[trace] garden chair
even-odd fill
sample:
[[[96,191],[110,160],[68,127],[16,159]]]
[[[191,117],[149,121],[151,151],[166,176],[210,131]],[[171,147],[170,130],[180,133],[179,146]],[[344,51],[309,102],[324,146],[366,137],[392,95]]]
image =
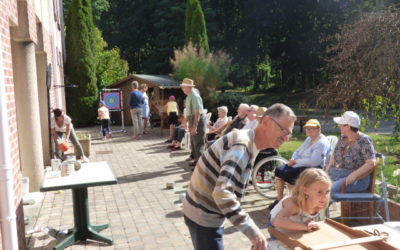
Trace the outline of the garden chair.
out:
[[[329,162],[332,154],[333,154],[335,148],[338,141],[338,137],[334,135],[331,135],[326,137],[330,144],[330,147],[326,154],[326,155],[322,156],[324,157],[323,164],[322,168],[325,169],[325,168]]]
[[[384,165],[385,155],[376,152],[377,162],[375,168],[371,172],[359,177],[358,179],[362,179],[371,174],[370,184],[369,188],[365,192],[355,193],[345,193],[345,182],[342,188],[341,193],[332,194],[331,202],[354,202],[369,203],[369,205],[365,206],[369,213],[369,217],[361,216],[340,217],[336,219],[378,219],[382,220],[382,222],[386,221],[390,221],[390,217],[388,204],[387,191],[387,183],[384,174]],[[382,165],[380,170],[381,178],[381,195],[379,195],[374,193],[376,176],[377,176],[378,168],[380,161]],[[384,217],[381,213],[381,207],[382,203],[384,206],[386,220],[385,221]],[[329,219],[329,206],[326,210],[326,215]],[[374,214],[374,204],[376,204],[375,215]]]

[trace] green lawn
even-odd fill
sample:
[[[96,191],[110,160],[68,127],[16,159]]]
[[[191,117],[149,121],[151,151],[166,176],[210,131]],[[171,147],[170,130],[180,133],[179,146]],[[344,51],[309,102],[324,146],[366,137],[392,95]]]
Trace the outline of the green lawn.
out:
[[[386,156],[385,169],[385,175],[388,179],[389,183],[394,185],[399,186],[400,182],[400,176],[393,176],[393,171],[400,168],[400,142],[395,140],[394,138],[389,135],[385,135],[373,133],[367,133],[372,139],[374,143],[375,149],[377,151],[384,154]],[[294,133],[294,134],[290,141],[282,145],[282,146],[279,150],[280,155],[286,159],[290,159],[294,151],[301,146],[306,137],[304,133],[302,134],[298,133]],[[340,136],[337,132],[336,136]]]

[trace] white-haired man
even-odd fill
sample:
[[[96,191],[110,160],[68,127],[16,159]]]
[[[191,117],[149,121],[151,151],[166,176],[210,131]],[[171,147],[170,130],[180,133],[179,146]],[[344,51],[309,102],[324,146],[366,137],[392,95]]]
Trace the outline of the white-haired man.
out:
[[[258,126],[259,122],[258,123],[258,118],[256,114],[259,108],[257,105],[251,105],[248,110],[247,113],[247,119],[250,121],[241,129],[253,129]]]
[[[248,119],[246,118],[247,114],[247,112],[249,109],[250,108],[248,104],[242,103],[241,103],[238,108],[237,110],[237,114],[232,121],[228,122],[228,123],[221,127],[217,130],[216,131],[217,134],[225,135],[232,131],[234,129],[241,129],[248,123]]]

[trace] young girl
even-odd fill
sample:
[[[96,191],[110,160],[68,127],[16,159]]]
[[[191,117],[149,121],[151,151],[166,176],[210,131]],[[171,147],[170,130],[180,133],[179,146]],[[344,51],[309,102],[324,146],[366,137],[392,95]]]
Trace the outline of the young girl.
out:
[[[102,100],[100,100],[99,104],[98,115],[98,119],[101,120],[102,132],[103,136],[103,140],[105,140],[108,138],[106,137],[111,138],[112,134],[112,133],[109,126],[110,120],[110,116],[108,108],[106,106],[104,101]]]
[[[272,210],[270,213],[269,225],[277,228],[281,230],[311,231],[316,230],[319,228],[317,223],[315,223],[314,218],[318,216],[320,211],[328,207],[331,187],[331,181],[326,172],[318,168],[309,168],[301,173],[301,174],[297,180],[292,194],[283,198]]]
[[[170,134],[168,140],[164,141],[167,143],[171,143],[173,138],[173,134],[175,127],[175,126],[178,122],[178,118],[179,110],[178,104],[175,100],[175,96],[170,95],[169,100],[166,105],[167,115],[168,113],[168,118],[170,126]]]

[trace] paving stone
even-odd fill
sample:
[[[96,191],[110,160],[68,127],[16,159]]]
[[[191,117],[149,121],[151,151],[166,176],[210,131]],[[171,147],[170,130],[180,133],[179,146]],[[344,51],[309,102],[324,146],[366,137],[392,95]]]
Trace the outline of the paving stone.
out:
[[[102,235],[113,238],[115,244],[111,246],[95,242],[82,242],[67,249],[135,249],[139,250],[156,249],[169,249],[182,250],[193,249],[189,233],[183,219],[179,195],[185,192],[188,185],[191,172],[185,161],[188,155],[189,151],[171,152],[165,148],[164,138],[159,136],[159,129],[155,129],[138,141],[131,140],[129,133],[114,133],[113,138],[102,142],[98,127],[81,130],[92,133],[92,150],[91,161],[108,161],[120,183],[114,185],[93,187],[88,189],[90,218],[93,224],[109,223],[110,228],[102,231]],[[38,212],[36,225],[41,225],[64,229],[72,227],[73,221],[72,195],[70,190],[64,190],[60,192],[46,192],[42,205]],[[269,237],[266,227],[268,214],[265,208],[274,201],[265,199],[255,193],[254,189],[250,186],[247,194],[242,201],[243,207],[255,221],[265,235]],[[226,234],[224,238],[226,249],[247,250],[251,248],[251,242],[228,222],[226,226]],[[29,248],[40,249],[48,249],[49,240],[34,233],[29,244]],[[166,190],[165,186],[167,182],[174,183],[174,189]],[[112,154],[95,154],[111,150]],[[274,248],[277,243],[273,243]]]

